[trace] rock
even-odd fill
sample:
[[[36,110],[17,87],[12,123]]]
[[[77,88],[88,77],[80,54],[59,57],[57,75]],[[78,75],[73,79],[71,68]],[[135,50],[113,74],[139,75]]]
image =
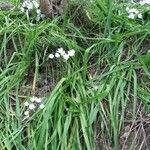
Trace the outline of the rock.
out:
[[[51,18],[55,16],[62,15],[63,14],[63,10],[65,5],[65,0],[40,0],[40,8],[43,14],[47,15],[46,16]]]
[[[0,10],[13,10],[15,7],[12,3],[8,2],[3,2],[1,3],[0,4]]]

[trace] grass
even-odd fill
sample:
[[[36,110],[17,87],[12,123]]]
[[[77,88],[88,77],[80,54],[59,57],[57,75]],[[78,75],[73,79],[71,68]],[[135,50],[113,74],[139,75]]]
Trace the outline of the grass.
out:
[[[124,12],[124,5],[128,4],[124,2],[119,4],[119,8],[114,4],[118,1],[97,0],[92,3],[85,1],[80,2],[76,1],[71,1],[68,9],[64,16],[52,20],[46,19],[31,26],[25,15],[19,12],[0,11],[0,110],[0,149],[35,150],[63,149],[68,150],[77,150],[112,149],[116,150],[123,149],[148,149],[150,144],[149,141],[149,120],[150,88],[149,51],[150,35],[149,20],[145,18],[142,21],[129,19]],[[34,95],[38,95],[44,98],[45,108],[34,112],[28,120],[23,120],[25,108],[23,103]],[[47,55],[59,47],[67,49],[74,49],[76,52],[75,57],[71,58],[67,62],[60,59],[56,60],[49,60]],[[47,85],[43,84],[46,79],[52,90],[42,92]],[[122,15],[117,15],[119,10]],[[17,4],[20,1],[12,1]]]

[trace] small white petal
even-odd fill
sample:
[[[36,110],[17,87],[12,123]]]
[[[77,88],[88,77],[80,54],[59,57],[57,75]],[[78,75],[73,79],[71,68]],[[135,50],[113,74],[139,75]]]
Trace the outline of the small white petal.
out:
[[[73,56],[75,55],[75,50],[71,49],[73,50],[69,50],[68,53],[68,55],[72,57]]]
[[[62,48],[58,48],[57,52],[61,54],[62,55],[66,54],[65,53],[64,49]]]
[[[29,104],[29,109],[32,110],[36,108],[34,104]]]
[[[22,7],[19,9],[23,12],[25,12],[25,9]]]
[[[60,49],[59,47],[57,51],[60,53],[64,51],[65,50],[61,47]]]
[[[41,14],[41,18],[45,18],[45,15],[43,14]]]
[[[40,20],[40,16],[38,15],[37,14],[36,21],[38,22]]]
[[[29,106],[29,102],[28,104],[27,100],[24,104],[25,106]]]
[[[128,18],[134,19],[135,17],[136,16],[132,13],[128,15]]]
[[[140,0],[139,3],[140,5],[144,5],[144,1],[142,0]]]
[[[25,111],[24,114],[25,116],[29,116],[29,111]]]
[[[138,3],[141,5],[150,4],[150,0],[142,0]]]
[[[42,104],[39,106],[41,110],[42,109],[45,107],[44,104]]]
[[[35,8],[39,8],[39,3],[35,2],[37,1],[32,1],[32,2],[35,7]]]
[[[54,55],[53,54],[49,54],[48,58],[53,59],[54,57]]]
[[[126,11],[128,12],[129,11],[129,7],[126,7]]]
[[[36,12],[37,14],[41,14],[41,10],[39,9],[37,9]]]
[[[33,8],[33,4],[31,2],[27,2],[26,5],[26,6],[28,10],[32,10]]]
[[[41,98],[37,98],[36,97],[35,102],[40,103],[42,102],[42,99]]]
[[[59,53],[55,53],[55,57],[58,58],[60,57],[60,54]]]
[[[22,5],[22,7],[27,7],[28,4],[27,1],[24,1]]]
[[[138,18],[142,19],[142,14],[140,14],[142,13],[138,14]]]
[[[142,1],[139,2],[140,5],[144,5],[145,3]]]
[[[133,8],[131,9],[129,9],[128,13],[133,13],[138,14],[139,12],[137,9]]]
[[[63,57],[66,61],[67,60],[69,59],[69,55],[68,54],[64,54]]]
[[[35,97],[34,96],[30,98],[30,101],[33,102],[35,101]]]

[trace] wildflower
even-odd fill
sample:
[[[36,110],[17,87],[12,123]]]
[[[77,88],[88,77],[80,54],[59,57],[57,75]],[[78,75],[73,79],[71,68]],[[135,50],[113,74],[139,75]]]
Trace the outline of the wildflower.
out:
[[[143,0],[138,3],[141,5],[150,4],[150,0]]]
[[[30,101],[33,102],[35,101],[35,97],[34,96],[30,98]]]
[[[22,7],[19,9],[23,12],[25,12],[25,11],[24,7]]]
[[[61,54],[62,55],[66,54],[65,53],[64,49],[62,48],[58,48],[57,52]]]
[[[68,53],[68,55],[72,57],[73,56],[75,55],[75,50],[71,49],[73,50],[69,50]]]
[[[45,18],[45,15],[43,14],[41,14],[41,18]]]
[[[29,116],[29,111],[28,110],[24,112],[24,114],[25,116]]]
[[[40,103],[42,102],[42,99],[40,98],[35,98],[35,102]]]
[[[55,55],[56,58],[59,58],[60,56],[60,54],[56,52]]]
[[[41,10],[39,8],[38,10],[37,8],[36,13],[40,15],[41,14]]]
[[[144,5],[146,3],[144,1],[140,1],[139,3],[140,5]]]
[[[37,22],[40,21],[40,16],[38,15],[37,14],[36,19]]]
[[[126,7],[126,11],[128,12],[129,11],[129,7]]]
[[[32,10],[33,8],[33,4],[30,2],[28,2],[26,7],[27,7],[28,10]]]
[[[128,18],[134,19],[135,17],[136,16],[132,13],[128,15]]]
[[[68,54],[64,54],[63,57],[66,61],[67,60],[69,59],[69,55]]]
[[[44,104],[42,104],[39,106],[41,110],[42,109],[45,107]]]
[[[28,104],[27,100],[24,104],[25,106],[29,106],[29,102]]]
[[[35,7],[35,8],[39,8],[39,2],[38,4],[35,0],[33,1],[32,2]]]
[[[64,52],[66,51],[62,48],[58,48],[55,54],[56,55],[51,54],[50,53],[48,57],[52,59],[53,59],[55,55],[56,58],[59,58],[61,56],[66,60],[70,59],[69,58],[74,56],[75,54],[75,50],[72,49],[67,52]]]
[[[31,110],[35,109],[35,105],[32,103],[30,104],[29,105],[29,109]]]
[[[140,12],[138,15],[138,18],[142,19],[142,14]]]
[[[54,57],[54,55],[53,54],[49,54],[48,58],[49,57],[51,59],[55,58]]]
[[[137,17],[141,19],[142,19],[142,15],[138,10],[134,8],[130,9],[131,8],[127,7],[126,10],[128,13],[128,18],[135,19]]]
[[[146,0],[144,1],[148,4],[150,4],[150,0]]]
[[[28,6],[28,2],[26,1],[24,1],[22,5],[22,7],[27,7]]]
[[[37,16],[36,17],[36,21],[39,21],[40,19],[45,17],[46,16],[42,14],[40,9],[39,8],[39,4],[36,0],[30,1],[32,0],[25,0],[22,4],[22,6],[20,8],[21,11],[26,13],[26,12],[30,11],[28,12],[32,11],[36,12]]]
[[[131,13],[138,14],[139,12],[137,9],[133,8],[131,9],[130,10],[129,8],[128,13]]]

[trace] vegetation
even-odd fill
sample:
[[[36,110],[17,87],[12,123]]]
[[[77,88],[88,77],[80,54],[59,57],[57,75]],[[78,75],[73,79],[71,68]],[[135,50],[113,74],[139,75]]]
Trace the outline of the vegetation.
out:
[[[125,149],[149,149],[150,145],[150,117],[149,113],[150,101],[150,25],[149,17],[150,11],[150,5],[143,5],[135,4],[123,1],[112,0],[98,0],[92,1],[80,0],[71,0],[63,15],[52,19],[45,18],[37,22],[36,20],[29,21],[26,15],[19,10],[9,11],[0,11],[0,149],[3,150],[51,150],[63,149],[68,150],[77,150],[112,149],[116,150]],[[44,109],[36,109],[31,112],[29,118],[24,118],[24,112],[26,109],[25,102],[30,100],[33,96],[41,97],[45,106]],[[48,55],[53,52],[62,47],[67,51],[71,49],[75,49],[75,56],[70,58],[66,61],[61,58],[57,59],[49,59]],[[142,13],[143,17],[134,19],[128,18],[128,14],[125,9],[128,7],[137,7]],[[10,1],[18,6],[21,3],[17,0]]]

